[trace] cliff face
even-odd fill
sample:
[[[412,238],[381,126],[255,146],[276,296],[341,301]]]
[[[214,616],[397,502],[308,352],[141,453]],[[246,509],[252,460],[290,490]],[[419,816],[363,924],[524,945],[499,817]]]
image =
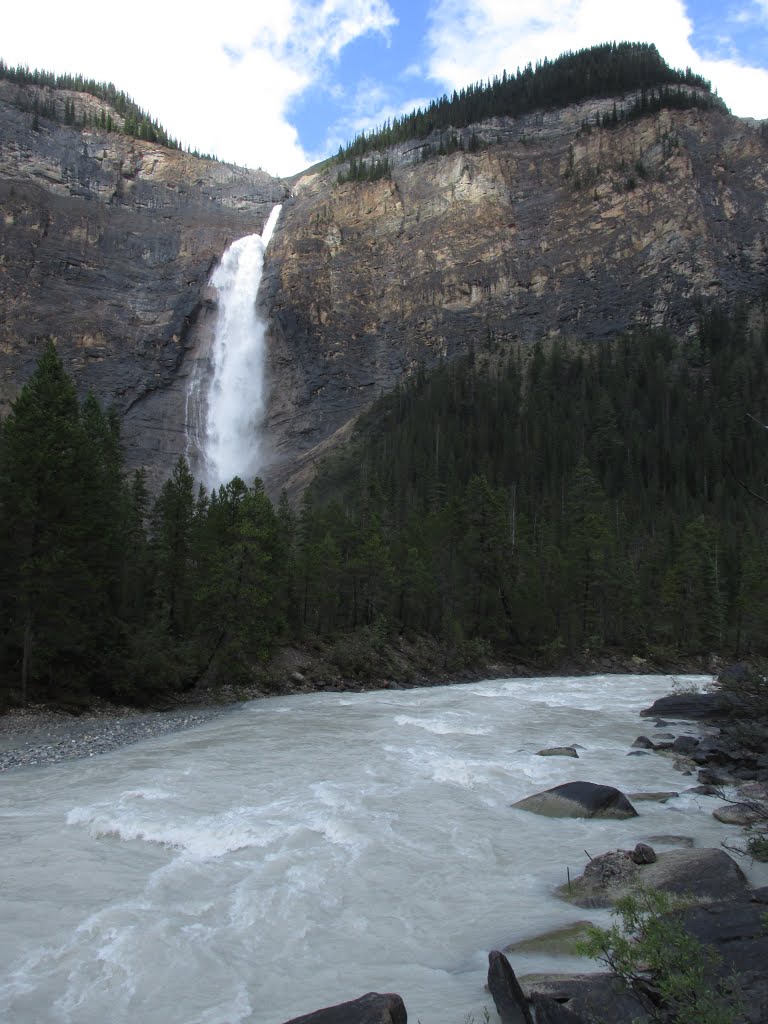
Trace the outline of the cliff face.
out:
[[[725,302],[763,290],[768,269],[768,136],[765,127],[713,112],[667,111],[611,129],[584,130],[581,122],[613,107],[611,100],[555,112],[489,123],[479,133],[484,149],[420,161],[418,143],[391,152],[392,180],[336,185],[337,168],[299,180],[285,209],[270,254],[262,292],[272,318],[272,396],[268,432],[290,471],[276,474],[281,480],[314,460],[330,438],[375,397],[422,361],[428,365],[475,347],[555,337],[601,339],[637,325],[667,327],[684,335],[694,324],[698,300]]]
[[[283,199],[287,186],[268,175],[209,161],[113,133],[79,130],[40,118],[38,131],[32,131],[32,89],[0,81],[0,330],[0,412],[4,411],[36,364],[41,336],[54,335],[65,363],[83,389],[92,387],[102,400],[121,411],[130,462],[144,462],[163,473],[185,449],[186,380],[196,356],[204,349],[210,318],[204,292],[210,270],[231,240],[260,230],[273,205]],[[92,98],[75,94],[79,103],[103,106]]]
[[[318,455],[347,432],[356,414],[415,367],[489,345],[561,336],[597,340],[638,325],[666,326],[684,335],[695,321],[697,302],[756,295],[764,289],[768,267],[768,133],[763,126],[713,112],[667,111],[611,129],[584,130],[583,123],[613,108],[612,99],[527,117],[489,122],[476,131],[482,148],[423,160],[420,142],[391,150],[392,180],[337,185],[337,167],[301,178],[288,198],[269,249],[260,302],[271,323],[270,362],[271,394],[267,426],[275,461],[266,474],[273,488],[288,480],[299,484]],[[36,363],[39,336],[54,334],[66,363],[79,382],[122,411],[130,463],[144,462],[162,473],[189,447],[185,431],[187,383],[198,362],[206,359],[214,313],[204,290],[210,271],[230,240],[261,229],[272,206],[287,196],[287,186],[263,173],[241,170],[106,132],[76,130],[41,120],[37,132],[9,82],[0,82],[0,403],[8,404]]]

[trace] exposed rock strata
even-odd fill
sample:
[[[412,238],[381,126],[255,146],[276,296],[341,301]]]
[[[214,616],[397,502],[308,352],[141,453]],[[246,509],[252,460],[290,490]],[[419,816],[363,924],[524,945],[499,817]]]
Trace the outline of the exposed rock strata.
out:
[[[273,321],[271,365],[274,383],[268,425],[279,456],[310,464],[323,443],[375,398],[420,364],[432,365],[473,348],[499,351],[511,341],[570,337],[596,341],[636,326],[667,327],[685,335],[695,321],[697,300],[727,301],[762,290],[768,265],[768,139],[759,126],[720,113],[666,112],[611,130],[582,131],[581,122],[612,100],[490,123],[479,132],[488,148],[418,162],[421,145],[415,142],[390,151],[392,181],[335,184],[336,168],[302,177],[283,211],[280,236],[274,240],[262,288]]]
[[[32,131],[32,115],[17,106],[31,89],[0,80],[0,307],[0,414],[31,373],[39,355],[39,337],[56,335],[63,360],[83,391],[90,387],[123,415],[130,460],[165,470],[184,449],[186,381],[195,357],[206,358],[206,319],[211,320],[205,290],[210,271],[231,240],[260,230],[272,206],[286,195],[286,185],[264,173],[213,162],[106,131],[76,129],[41,119],[39,131]]]
[[[260,300],[271,321],[269,432],[276,462],[270,473],[273,489],[286,479],[305,480],[318,456],[348,436],[353,419],[377,396],[416,368],[487,346],[498,353],[513,341],[571,337],[595,341],[637,325],[690,330],[699,300],[728,300],[761,292],[768,268],[768,136],[765,127],[715,112],[667,111],[620,127],[585,131],[581,123],[613,107],[612,98],[516,119],[497,119],[475,129],[485,148],[422,161],[418,140],[391,150],[392,180],[337,185],[337,167],[306,175],[296,183],[271,244]],[[213,310],[205,287],[211,269],[230,240],[261,228],[272,205],[285,197],[288,187],[268,175],[218,164],[112,133],[85,131],[41,120],[39,132],[32,131],[31,104],[21,111],[18,86],[0,81],[0,409],[15,395],[36,361],[35,337],[55,333],[64,359],[83,389],[90,386],[123,414],[129,459],[165,470],[186,447],[186,381],[209,344]]]

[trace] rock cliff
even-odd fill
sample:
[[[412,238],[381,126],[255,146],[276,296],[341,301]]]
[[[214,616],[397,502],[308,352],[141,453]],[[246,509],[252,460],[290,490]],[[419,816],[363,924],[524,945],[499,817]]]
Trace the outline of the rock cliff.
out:
[[[81,130],[41,118],[36,132],[30,110],[35,89],[0,80],[0,210],[3,222],[0,238],[0,413],[5,410],[37,361],[40,337],[55,335],[63,359],[83,390],[92,387],[104,403],[114,404],[122,415],[130,463],[145,463],[162,475],[185,448],[186,380],[196,357],[203,357],[210,317],[204,291],[211,269],[231,240],[261,229],[273,205],[286,195],[286,185],[265,173],[237,168],[105,131]],[[104,106],[92,97],[74,94],[79,104]]]
[[[268,433],[275,459],[266,474],[272,486],[304,480],[319,454],[347,433],[359,411],[421,363],[430,365],[470,349],[562,336],[595,341],[641,324],[690,332],[700,301],[729,301],[763,291],[768,267],[768,132],[765,125],[710,111],[664,111],[611,128],[586,127],[614,106],[611,99],[513,119],[497,119],[474,129],[481,148],[470,153],[468,128],[463,150],[423,160],[424,143],[403,144],[390,151],[391,179],[337,184],[337,166],[307,174],[293,184],[269,251],[259,302],[271,322]],[[205,289],[209,272],[231,239],[260,230],[273,204],[289,195],[286,184],[265,174],[216,163],[112,133],[77,129],[41,119],[37,132],[16,86],[0,81],[0,402],[7,406],[36,361],[38,337],[53,333],[72,373],[122,413],[130,461],[164,472],[186,447],[186,386],[198,360],[205,360],[214,316]]]
[[[489,122],[477,131],[483,148],[422,160],[417,142],[390,152],[392,180],[336,184],[337,167],[301,178],[283,211],[261,288],[273,322],[271,363],[274,382],[269,422],[270,437],[292,472],[313,460],[326,442],[375,397],[419,364],[451,358],[469,348],[556,337],[598,340],[638,326],[667,327],[685,335],[695,321],[698,302],[729,302],[764,290],[768,265],[768,133],[765,126],[717,112],[665,111],[609,129],[583,126],[614,106],[611,100],[526,117]]]

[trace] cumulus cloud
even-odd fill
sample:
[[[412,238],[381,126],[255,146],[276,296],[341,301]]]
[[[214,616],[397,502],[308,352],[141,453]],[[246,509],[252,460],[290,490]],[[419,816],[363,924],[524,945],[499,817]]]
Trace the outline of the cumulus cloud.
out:
[[[430,14],[428,74],[444,89],[451,90],[487,78],[506,69],[513,72],[525,64],[604,41],[633,41],[654,42],[667,62],[676,67],[691,67],[711,80],[727,104],[740,116],[768,117],[768,70],[746,66],[733,58],[718,59],[699,54],[690,43],[693,27],[682,0],[646,0],[641,4],[616,4],[614,0],[552,0],[544,5],[538,0],[438,0]],[[768,0],[761,1],[768,9]]]
[[[57,0],[40,0],[32,20],[28,9],[16,5],[4,14],[2,55],[6,61],[111,81],[128,92],[183,143],[226,160],[287,175],[307,166],[309,159],[289,118],[290,105],[309,88],[319,88],[347,45],[366,33],[386,34],[397,21],[387,0],[287,0],[256,4],[242,0],[221,0],[204,12],[188,5],[135,0],[128,14],[112,27],[95,18],[79,18]]]

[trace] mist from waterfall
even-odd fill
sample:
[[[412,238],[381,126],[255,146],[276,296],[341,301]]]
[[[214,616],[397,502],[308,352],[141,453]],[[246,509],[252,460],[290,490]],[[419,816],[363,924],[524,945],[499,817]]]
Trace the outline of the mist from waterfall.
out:
[[[203,458],[202,474],[208,487],[216,487],[239,475],[249,484],[263,467],[264,459],[260,433],[266,402],[265,365],[267,325],[257,311],[256,302],[264,264],[264,255],[281,211],[281,204],[272,209],[261,235],[253,234],[232,242],[209,280],[217,293],[217,320],[211,354],[212,373],[204,397],[194,393],[206,390],[199,380],[191,382],[188,402],[204,399],[203,424],[196,441]]]

